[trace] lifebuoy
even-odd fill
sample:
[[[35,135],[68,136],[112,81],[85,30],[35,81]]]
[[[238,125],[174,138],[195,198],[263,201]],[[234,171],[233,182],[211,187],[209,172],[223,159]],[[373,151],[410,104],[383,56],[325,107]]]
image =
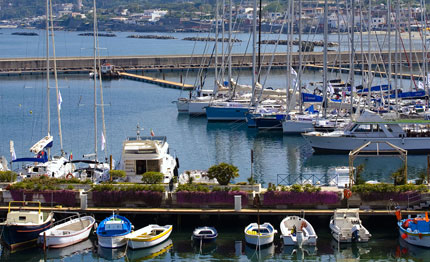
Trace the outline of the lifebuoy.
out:
[[[72,173],[68,173],[66,176],[66,179],[70,179],[74,177]]]
[[[344,192],[344,196],[347,200],[348,199],[352,196],[352,193],[349,189],[345,189]]]

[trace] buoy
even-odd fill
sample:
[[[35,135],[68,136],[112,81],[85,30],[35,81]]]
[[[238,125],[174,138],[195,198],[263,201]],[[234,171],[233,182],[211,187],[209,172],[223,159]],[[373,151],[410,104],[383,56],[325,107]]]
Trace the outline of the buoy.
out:
[[[352,196],[352,192],[348,189],[344,189],[344,196],[347,200],[348,199]]]
[[[398,210],[396,210],[395,214],[398,221],[402,220],[401,219],[401,212],[399,208]]]
[[[405,233],[404,233],[401,235],[402,239],[406,239],[407,238],[407,234]]]

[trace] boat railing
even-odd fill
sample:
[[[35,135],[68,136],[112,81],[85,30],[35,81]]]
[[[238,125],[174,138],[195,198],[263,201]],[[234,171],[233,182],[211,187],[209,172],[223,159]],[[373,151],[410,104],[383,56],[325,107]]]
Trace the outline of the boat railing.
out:
[[[306,185],[307,184],[323,186],[330,186],[343,187],[346,182],[346,176],[349,180],[349,175],[344,176],[336,173],[332,174],[277,174],[277,185],[279,186],[283,185],[284,186],[290,186],[294,184]]]
[[[15,208],[11,205],[13,204],[17,204],[19,203],[23,205],[21,206],[14,206],[17,207],[22,208],[20,207],[25,206],[29,204],[29,203],[38,204],[38,211],[40,215],[41,211],[41,202],[39,201],[10,201],[9,203],[8,210],[8,214],[11,210],[11,208]]]
[[[67,217],[54,222],[53,225],[53,227],[60,224],[70,221],[77,218],[81,218],[82,214],[78,213],[79,212],[63,211],[54,211],[54,213],[65,214],[72,214],[72,215]],[[85,215],[84,213],[83,215]]]

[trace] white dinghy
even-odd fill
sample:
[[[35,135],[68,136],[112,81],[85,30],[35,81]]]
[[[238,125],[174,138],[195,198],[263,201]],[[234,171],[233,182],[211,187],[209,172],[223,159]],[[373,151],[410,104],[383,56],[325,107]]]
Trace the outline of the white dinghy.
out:
[[[39,242],[45,246],[49,248],[60,248],[72,245],[88,239],[90,233],[95,223],[95,219],[91,216],[87,216],[81,217],[78,214],[78,217],[74,216],[59,221],[59,223],[53,227],[39,234]]]
[[[295,245],[300,247],[304,245],[316,245],[317,236],[313,227],[306,219],[296,216],[288,216],[284,218],[280,224],[281,235],[284,245]]]

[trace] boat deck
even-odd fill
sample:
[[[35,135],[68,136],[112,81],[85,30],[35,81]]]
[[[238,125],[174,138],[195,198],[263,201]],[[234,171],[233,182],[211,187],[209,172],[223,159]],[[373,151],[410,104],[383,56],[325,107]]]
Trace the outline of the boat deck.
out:
[[[58,230],[76,231],[79,231],[89,226],[92,223],[88,220],[83,220],[70,224],[66,225],[62,227],[58,228]]]

